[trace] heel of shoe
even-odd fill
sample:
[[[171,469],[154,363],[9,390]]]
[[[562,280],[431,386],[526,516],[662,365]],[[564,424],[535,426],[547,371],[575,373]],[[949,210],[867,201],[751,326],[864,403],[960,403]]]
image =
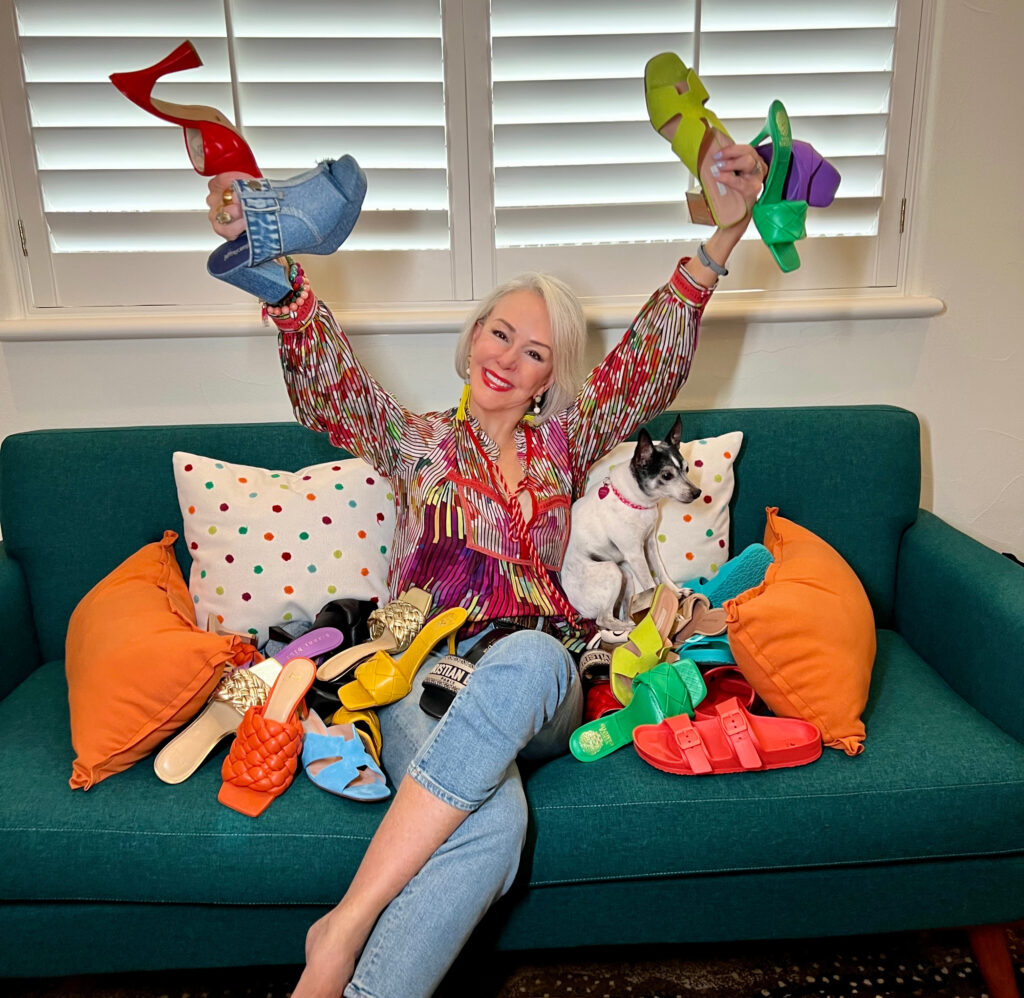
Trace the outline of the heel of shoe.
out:
[[[112,84],[129,100],[158,117],[166,117],[152,106],[151,91],[157,80],[168,73],[202,67],[202,62],[194,46],[190,41],[186,40],[163,59],[149,67],[139,70],[114,73],[109,75]]]
[[[218,246],[208,258],[207,269],[211,276],[251,294],[261,300],[272,304],[280,301],[293,290],[288,280],[286,270],[282,265],[271,260],[250,267],[250,249],[247,235],[243,234],[236,239]]]

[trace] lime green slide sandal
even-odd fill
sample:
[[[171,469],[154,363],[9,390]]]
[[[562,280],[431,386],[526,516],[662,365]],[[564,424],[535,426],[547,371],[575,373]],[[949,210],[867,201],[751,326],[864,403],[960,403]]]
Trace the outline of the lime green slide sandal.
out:
[[[678,658],[672,650],[671,638],[678,609],[678,598],[668,586],[662,584],[655,589],[648,612],[640,622],[631,630],[625,643],[615,647],[612,652],[610,670],[610,682],[611,690],[616,699],[625,706],[629,704],[633,694],[633,678],[665,661],[674,661]]]
[[[783,272],[792,272],[800,267],[800,259],[794,243],[806,236],[805,223],[808,205],[806,201],[788,201],[783,199],[787,175],[792,158],[793,142],[788,113],[780,100],[774,100],[771,105],[765,127],[751,143],[755,147],[770,134],[773,147],[772,158],[761,196],[752,209],[753,220],[763,240]]]
[[[677,55],[667,51],[652,58],[645,67],[645,90],[648,113],[652,126],[658,131],[675,118],[679,117],[679,125],[671,144],[673,151],[699,181],[715,224],[724,228],[740,222],[747,215],[747,206],[741,194],[720,183],[716,176],[713,155],[718,150],[734,142],[717,115],[704,106],[709,97],[708,91],[696,73],[685,65]],[[680,94],[676,84],[685,85],[686,91]]]
[[[692,660],[661,664],[635,677],[630,705],[577,728],[570,737],[569,746],[574,757],[581,762],[595,761],[632,742],[634,727],[646,724],[657,724],[666,718],[685,713],[692,718],[695,714],[695,708],[705,697],[707,690],[700,672]]]

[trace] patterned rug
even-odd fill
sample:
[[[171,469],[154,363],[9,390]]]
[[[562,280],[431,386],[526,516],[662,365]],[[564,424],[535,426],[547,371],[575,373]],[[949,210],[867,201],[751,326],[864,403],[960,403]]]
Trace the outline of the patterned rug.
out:
[[[672,958],[652,949],[604,950],[600,961],[589,951],[492,955],[483,968],[461,959],[437,993],[438,998],[712,998],[988,998],[985,986],[962,931],[933,932],[780,943],[768,942],[681,948]],[[115,975],[92,977],[4,981],[3,992],[10,998],[288,998],[301,968],[276,967]],[[1019,925],[1009,934],[1019,988],[1024,995],[1024,926]]]

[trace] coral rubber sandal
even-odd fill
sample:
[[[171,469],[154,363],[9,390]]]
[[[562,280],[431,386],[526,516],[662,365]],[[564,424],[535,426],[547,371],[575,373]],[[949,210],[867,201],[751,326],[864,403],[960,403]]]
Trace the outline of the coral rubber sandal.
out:
[[[222,766],[222,784],[217,799],[227,806],[251,817],[257,817],[290,786],[297,770],[303,739],[303,726],[296,713],[315,677],[316,667],[310,659],[293,658],[284,665],[263,706],[249,708],[240,724],[228,755]]]
[[[357,801],[372,802],[383,800],[390,796],[385,776],[372,754],[373,741],[352,723],[342,723],[326,727],[318,715],[311,713],[303,722],[305,734],[302,750],[302,764],[307,775],[315,785],[333,794]]]
[[[629,704],[633,694],[633,680],[636,675],[664,662],[678,660],[671,648],[671,635],[674,628],[678,609],[678,598],[668,586],[662,584],[657,587],[653,595],[648,613],[630,632],[626,642],[614,648],[611,658],[610,673],[611,689],[616,699],[625,706]]]
[[[633,684],[633,695],[628,706],[582,725],[570,736],[569,746],[574,757],[583,762],[595,761],[628,744],[633,738],[634,729],[641,725],[655,725],[665,718],[684,713],[693,717],[695,707],[704,697],[707,688],[693,661],[684,661],[661,664],[635,677]]]
[[[672,150],[699,181],[715,224],[723,228],[736,224],[746,217],[748,209],[742,194],[720,183],[715,175],[713,154],[718,150],[732,144],[733,140],[718,117],[703,105],[709,98],[708,91],[695,72],[686,66],[676,54],[667,51],[652,58],[645,67],[645,90],[648,113],[652,126],[659,132],[674,119],[679,118],[677,131],[671,141]],[[680,93],[677,84],[686,87],[685,92]]]
[[[638,755],[655,768],[680,775],[706,775],[757,771],[805,765],[819,759],[822,749],[820,733],[814,725],[799,719],[750,714],[735,696],[715,706],[715,716],[699,716],[692,720],[685,714],[667,718],[658,724],[637,727],[633,733],[634,746]]]
[[[695,709],[695,717],[717,717],[717,707],[731,698],[736,698],[744,708],[751,710],[756,700],[756,692],[737,667],[728,665],[713,668],[703,673],[706,690],[706,696]]]

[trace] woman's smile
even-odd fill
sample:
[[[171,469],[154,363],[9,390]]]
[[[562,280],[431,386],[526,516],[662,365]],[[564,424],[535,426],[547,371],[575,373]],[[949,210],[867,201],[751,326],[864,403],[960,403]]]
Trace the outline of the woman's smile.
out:
[[[481,377],[484,383],[493,391],[502,392],[510,391],[514,386],[508,381],[502,378],[489,368],[484,368],[481,373]]]

